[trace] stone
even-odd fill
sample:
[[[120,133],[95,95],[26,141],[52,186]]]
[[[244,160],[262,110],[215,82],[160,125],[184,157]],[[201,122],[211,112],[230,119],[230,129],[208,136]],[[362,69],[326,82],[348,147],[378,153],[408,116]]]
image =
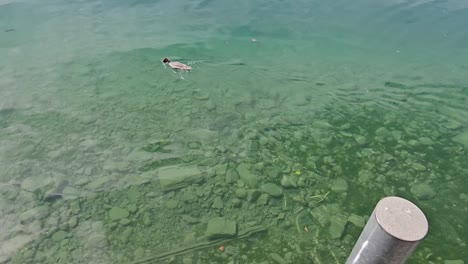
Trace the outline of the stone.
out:
[[[245,163],[241,163],[236,169],[238,173],[240,178],[248,187],[253,188],[257,187],[258,183],[258,177],[250,171],[250,167],[249,165]]]
[[[174,199],[170,199],[170,200],[166,202],[166,207],[169,209],[173,209],[177,208],[179,203],[178,202],[178,201]]]
[[[449,120],[443,125],[448,129],[455,130],[461,128],[463,126],[462,123],[459,122],[455,120]]]
[[[192,244],[196,242],[196,234],[195,232],[192,232],[188,233],[185,237],[183,241],[183,244],[186,245]]]
[[[337,239],[341,238],[344,232],[346,225],[347,219],[342,217],[337,217],[335,216],[330,219],[329,233],[332,239]]]
[[[363,136],[359,135],[355,135],[355,139],[358,144],[361,145],[361,146],[366,144],[367,142],[366,138]]]
[[[265,194],[261,194],[257,200],[258,203],[262,205],[267,205],[269,201],[269,195]]]
[[[128,217],[129,216],[129,212],[125,209],[117,207],[113,207],[109,212],[109,216],[111,221],[114,221],[123,219]]]
[[[49,213],[49,209],[45,206],[38,206],[40,207],[35,207],[24,212],[19,215],[19,220],[21,224],[27,225],[35,221],[36,220],[40,220],[46,218]]]
[[[137,212],[138,209],[136,205],[134,204],[132,204],[128,206],[128,210],[130,213],[134,213]]]
[[[348,185],[346,181],[347,180],[341,179],[343,178],[339,178],[333,181],[331,186],[331,190],[335,192],[346,192],[348,189]]]
[[[454,141],[462,145],[466,148],[468,148],[468,130],[465,131],[459,134],[453,138],[451,139]]]
[[[128,191],[127,196],[129,201],[135,203],[138,201],[139,193],[137,189],[135,188],[130,188]]]
[[[330,129],[334,127],[326,121],[324,120],[316,120],[312,122],[312,127],[322,129]]]
[[[231,169],[230,169],[226,171],[226,177],[225,175],[226,183],[235,183],[239,180],[239,176],[237,172],[235,170]]]
[[[133,229],[129,227],[127,227],[121,234],[119,238],[120,238],[120,241],[124,244],[128,243],[128,242],[130,238],[133,233]]]
[[[229,220],[222,217],[217,217],[210,219],[207,226],[206,235],[208,239],[226,238],[230,238],[235,236],[237,233],[237,229],[236,222],[234,221]]]
[[[104,248],[107,244],[106,236],[105,235],[98,232],[91,232],[91,233],[88,238],[88,240],[86,244],[87,247],[91,249],[95,249]]]
[[[462,260],[446,260],[445,259],[444,264],[464,264],[464,261]]]
[[[162,188],[164,191],[168,191],[182,188],[190,185],[194,183],[198,183],[203,181],[202,172],[195,166],[165,166],[167,167],[162,167],[157,170],[157,174]]]
[[[212,111],[216,109],[216,106],[213,101],[209,100],[206,104],[206,107],[208,111]]]
[[[135,260],[142,259],[144,257],[144,253],[145,253],[143,248],[142,247],[138,247],[134,252],[134,258]]]
[[[66,232],[62,230],[55,232],[52,236],[52,240],[56,242],[59,242],[65,239],[67,235],[67,232]]]
[[[86,187],[87,189],[94,190],[98,190],[104,187],[106,183],[111,182],[113,177],[105,175],[107,176],[98,177],[93,181],[87,184]]]
[[[394,130],[393,132],[392,130],[392,135],[394,139],[398,141],[399,140],[401,139],[402,133],[401,131]]]
[[[260,145],[264,146],[268,144],[268,138],[267,138],[263,136],[261,138],[260,136],[259,143]]]
[[[242,202],[241,200],[237,198],[233,198],[231,201],[232,206],[238,208],[242,206]]]
[[[127,218],[123,218],[125,219],[120,220],[120,225],[125,226],[130,224],[131,222],[132,221]]]
[[[276,179],[278,176],[280,172],[279,172],[277,168],[273,167],[267,167],[265,170],[266,175],[271,179]]]
[[[297,177],[292,176],[288,175],[284,175],[281,180],[281,185],[285,188],[297,188]]]
[[[322,226],[326,226],[330,221],[330,219],[334,217],[334,215],[339,215],[340,211],[339,206],[336,204],[326,204],[315,208],[310,211],[310,212],[315,220]]]
[[[301,141],[303,139],[304,135],[305,134],[301,131],[295,131],[293,134],[293,138],[299,141]]]
[[[434,197],[436,193],[430,185],[426,183],[418,183],[414,185],[413,185],[410,190],[413,195],[422,200],[425,200],[430,199]]]
[[[411,167],[417,171],[426,171],[426,167],[423,165],[419,163],[414,163],[410,166],[413,166]]]
[[[419,142],[424,145],[432,145],[435,143],[428,137],[421,137],[420,139],[419,137]]]
[[[217,209],[223,209],[224,207],[223,201],[221,197],[220,196],[216,196],[218,197],[215,197],[212,205],[212,208]]]
[[[215,169],[215,174],[218,175],[224,176],[225,175],[227,171],[228,165],[227,163],[223,164],[219,164],[215,166],[214,171]]]
[[[182,260],[182,264],[193,264],[193,259],[190,257],[184,257]]]
[[[378,128],[375,132],[376,136],[383,137],[387,137],[391,135],[391,133],[384,127],[380,127],[382,128]]]
[[[240,189],[236,189],[235,194],[238,198],[243,199],[245,199],[247,196],[247,190],[243,188],[238,188]]]
[[[271,259],[275,262],[273,263],[282,264],[287,264],[289,263],[278,254],[276,253],[270,253],[270,255]]]
[[[76,216],[72,216],[72,218],[71,216],[68,222],[69,227],[72,228],[76,227],[78,223],[78,218]]]
[[[247,200],[250,202],[254,202],[258,199],[261,194],[261,192],[257,190],[249,190]]]
[[[348,218],[348,222],[349,222],[353,224],[357,227],[360,228],[364,228],[365,224],[365,218],[354,214],[351,214]]]
[[[282,196],[283,194],[283,192],[281,188],[275,184],[271,183],[267,183],[261,186],[261,191],[265,193],[266,193],[272,197],[273,197],[277,198]]]

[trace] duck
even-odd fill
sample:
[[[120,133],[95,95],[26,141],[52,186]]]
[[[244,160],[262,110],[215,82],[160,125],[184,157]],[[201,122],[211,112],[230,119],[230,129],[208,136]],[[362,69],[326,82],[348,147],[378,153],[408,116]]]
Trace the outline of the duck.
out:
[[[167,65],[173,69],[178,70],[189,71],[193,68],[192,67],[180,62],[175,61],[171,61],[167,58],[164,58],[163,61],[163,63]]]

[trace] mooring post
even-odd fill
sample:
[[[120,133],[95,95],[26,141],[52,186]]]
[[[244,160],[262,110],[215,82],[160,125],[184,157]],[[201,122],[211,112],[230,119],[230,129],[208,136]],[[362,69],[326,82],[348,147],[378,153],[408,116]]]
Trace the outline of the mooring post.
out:
[[[385,197],[379,201],[346,262],[346,264],[404,264],[419,243],[427,234],[429,225],[424,213],[413,203],[405,199],[398,197]]]

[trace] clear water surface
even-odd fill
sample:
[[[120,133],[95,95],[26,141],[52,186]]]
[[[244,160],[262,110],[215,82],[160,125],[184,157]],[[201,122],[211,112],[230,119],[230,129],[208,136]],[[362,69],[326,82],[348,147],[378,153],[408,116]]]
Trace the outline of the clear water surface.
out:
[[[430,232],[407,263],[443,263],[447,260],[467,260],[468,183],[468,1],[445,0],[269,1],[70,0],[0,0],[0,263],[344,263],[378,199],[395,194],[412,201],[425,211],[430,223]],[[165,56],[192,65],[190,73],[175,72],[160,63]]]

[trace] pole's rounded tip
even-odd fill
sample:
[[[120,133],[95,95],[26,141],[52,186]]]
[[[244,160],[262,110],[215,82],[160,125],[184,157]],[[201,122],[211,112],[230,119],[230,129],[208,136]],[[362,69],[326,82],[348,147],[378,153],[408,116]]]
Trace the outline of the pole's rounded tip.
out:
[[[375,209],[375,213],[376,219],[382,228],[389,234],[394,237],[403,241],[411,242],[420,241],[426,236],[429,227],[428,222],[423,212],[413,203],[405,199],[398,197],[386,197],[380,200]]]

